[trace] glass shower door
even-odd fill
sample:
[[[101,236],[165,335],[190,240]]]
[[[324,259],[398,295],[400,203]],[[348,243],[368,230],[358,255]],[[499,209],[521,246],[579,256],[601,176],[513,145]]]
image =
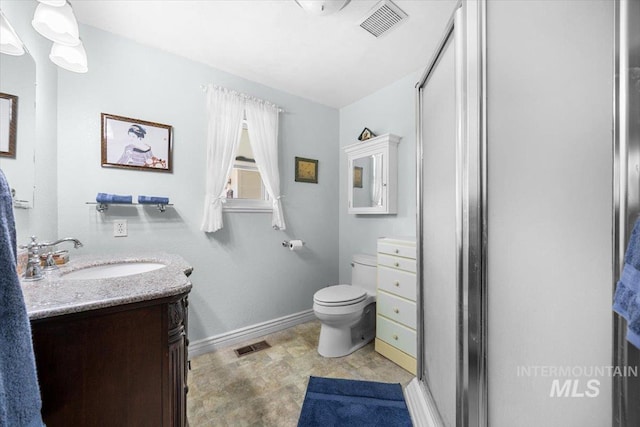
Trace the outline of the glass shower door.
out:
[[[444,426],[456,426],[457,333],[460,233],[460,202],[459,180],[458,115],[456,84],[456,53],[455,32],[452,27],[447,33],[439,51],[418,89],[419,133],[419,160],[418,195],[419,199],[418,240],[420,259],[419,287],[422,319],[419,332],[418,377],[429,394]]]

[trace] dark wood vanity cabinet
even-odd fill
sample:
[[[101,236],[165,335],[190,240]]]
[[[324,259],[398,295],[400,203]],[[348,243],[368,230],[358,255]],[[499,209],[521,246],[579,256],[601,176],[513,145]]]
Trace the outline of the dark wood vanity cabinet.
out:
[[[43,419],[48,427],[65,426],[186,426],[187,362],[187,344],[188,301],[186,293],[177,296],[31,321],[37,368],[43,403]]]
[[[185,297],[168,305],[169,321],[168,339],[169,357],[169,367],[170,381],[169,385],[170,395],[170,418],[172,426],[187,426],[186,417],[186,399],[188,391],[187,379],[188,373],[188,354],[187,350],[188,346],[187,326],[188,320],[188,299]]]

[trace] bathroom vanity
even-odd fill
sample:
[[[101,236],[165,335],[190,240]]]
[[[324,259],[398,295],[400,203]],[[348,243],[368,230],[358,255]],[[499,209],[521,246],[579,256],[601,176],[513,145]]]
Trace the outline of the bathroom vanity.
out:
[[[91,425],[118,426],[186,426],[187,350],[188,294],[192,285],[188,278],[192,269],[183,259],[174,255],[158,254],[150,257],[77,257],[50,277],[34,282],[23,282],[22,286],[31,323],[38,376],[43,402],[43,419],[48,427]],[[117,274],[119,266],[134,267],[139,263],[163,265],[151,271],[112,277],[90,278],[92,269],[98,266],[97,274]]]

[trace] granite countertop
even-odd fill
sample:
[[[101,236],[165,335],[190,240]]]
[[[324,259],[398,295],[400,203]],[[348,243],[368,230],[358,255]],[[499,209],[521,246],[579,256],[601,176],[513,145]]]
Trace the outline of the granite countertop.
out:
[[[44,279],[32,282],[22,280],[22,288],[29,318],[33,320],[138,302],[162,298],[180,294],[189,291],[192,285],[187,275],[191,274],[192,268],[181,256],[166,253],[103,255],[81,255],[75,256],[72,252],[70,262],[60,267],[58,271],[48,275]],[[64,273],[98,265],[122,263],[123,262],[154,262],[166,264],[166,267],[142,273],[118,277],[94,279],[64,279]]]

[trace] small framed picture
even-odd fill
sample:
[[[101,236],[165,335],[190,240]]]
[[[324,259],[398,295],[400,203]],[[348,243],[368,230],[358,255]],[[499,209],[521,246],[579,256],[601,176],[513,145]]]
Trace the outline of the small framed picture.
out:
[[[295,181],[300,182],[314,183],[318,183],[318,160],[303,158],[299,157],[295,157]]]
[[[172,126],[142,120],[102,113],[101,117],[102,121],[101,128],[102,137],[101,146],[101,162],[103,167],[113,167],[151,171],[172,172]]]
[[[365,127],[361,133],[358,138],[358,140],[363,141],[367,140],[376,136],[371,130]]]
[[[354,166],[353,175],[353,187],[356,188],[363,188],[362,176],[363,174],[363,169],[362,167]]]
[[[0,93],[0,156],[14,158],[16,157],[17,124],[18,104],[18,98],[17,96],[4,93]]]

